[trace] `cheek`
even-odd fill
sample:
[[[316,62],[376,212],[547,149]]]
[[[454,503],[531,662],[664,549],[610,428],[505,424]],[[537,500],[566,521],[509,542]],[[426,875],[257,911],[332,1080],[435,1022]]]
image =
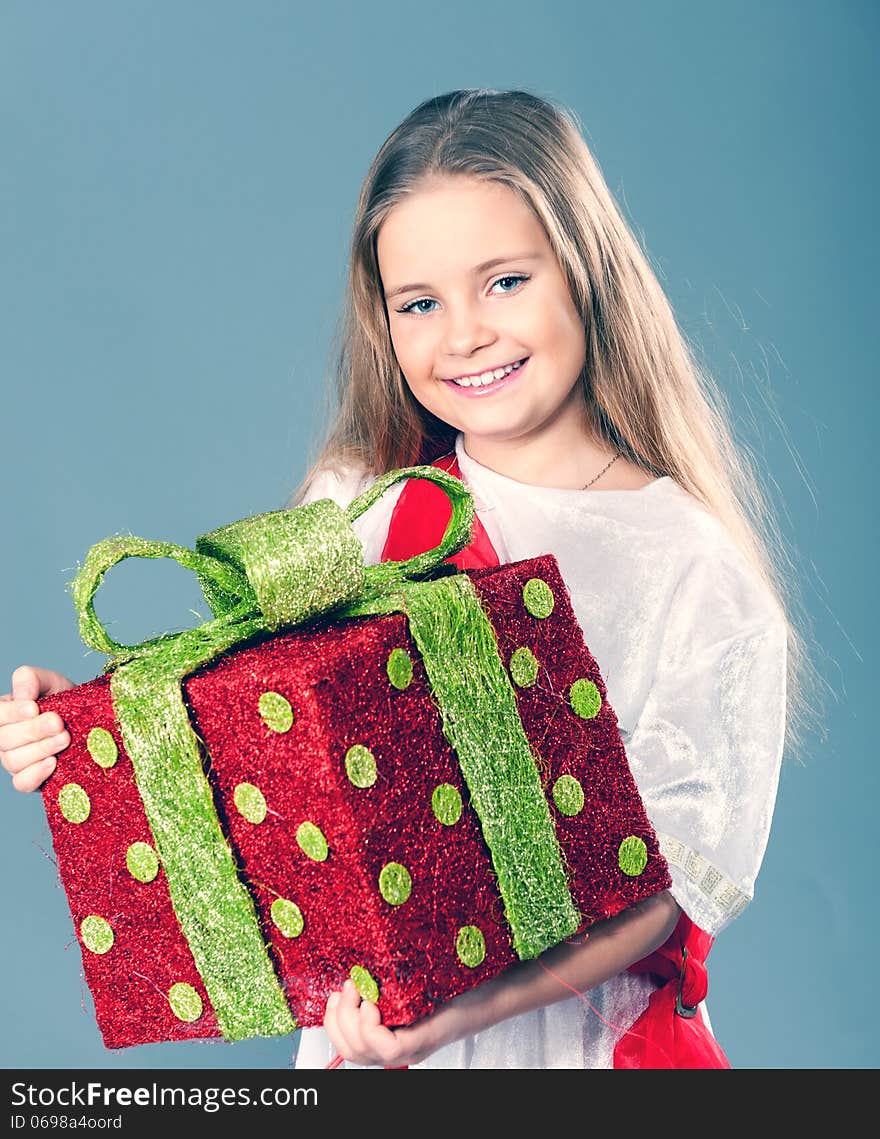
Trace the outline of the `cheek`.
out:
[[[543,342],[546,347],[546,358],[550,366],[544,376],[548,385],[547,392],[552,392],[557,396],[563,392],[567,393],[577,381],[585,366],[586,356],[586,339],[583,327],[576,315],[573,320],[566,312],[557,310],[552,319],[552,327],[548,328],[547,338]]]
[[[548,317],[548,338],[559,357],[572,362],[583,360],[586,350],[586,340],[584,328],[577,311],[570,304],[559,304],[553,307]]]
[[[417,377],[413,374],[403,370],[404,382],[413,398],[419,405],[442,419],[446,418],[444,407],[442,387],[433,381]]]
[[[407,385],[414,396],[421,402],[428,399],[437,386],[433,379],[436,351],[433,339],[427,330],[406,329],[403,333],[398,329],[396,333],[392,332],[391,339],[397,361],[400,367]]]
[[[511,303],[505,313],[504,328],[499,330],[499,335],[511,344],[518,343],[567,370],[574,364],[580,367],[586,353],[586,340],[581,319],[566,290],[549,283],[538,293],[524,294],[518,304]]]
[[[392,336],[392,344],[397,362],[403,375],[404,384],[417,401],[421,403],[427,398],[432,385],[430,381],[431,374],[428,354],[419,350],[412,337],[396,337]]]
[[[433,349],[431,337],[423,330],[391,324],[391,341],[398,363],[405,374],[416,379],[430,373]]]

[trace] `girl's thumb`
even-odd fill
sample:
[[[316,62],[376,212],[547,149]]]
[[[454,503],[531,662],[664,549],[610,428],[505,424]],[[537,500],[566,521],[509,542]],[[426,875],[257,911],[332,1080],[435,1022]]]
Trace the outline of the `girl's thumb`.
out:
[[[36,700],[39,693],[39,680],[36,671],[28,666],[22,666],[14,671],[12,677],[12,695],[15,700]]]

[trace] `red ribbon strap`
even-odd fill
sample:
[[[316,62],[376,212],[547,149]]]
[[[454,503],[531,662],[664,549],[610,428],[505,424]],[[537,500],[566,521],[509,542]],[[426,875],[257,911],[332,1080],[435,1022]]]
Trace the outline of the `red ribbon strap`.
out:
[[[388,534],[381,556],[382,562],[403,560],[436,547],[442,537],[451,516],[451,504],[445,493],[436,484],[420,479],[408,479],[393,510]],[[475,515],[471,542],[458,553],[446,560],[461,570],[500,565],[499,558],[479,518]],[[430,464],[458,478],[462,476],[455,454],[451,453]]]
[[[682,1069],[731,1068],[730,1063],[704,1021],[698,1006],[707,995],[708,981],[705,961],[714,939],[696,925],[682,912],[673,934],[658,950],[628,968],[631,973],[651,973],[666,982],[650,996],[648,1007],[619,1041],[614,1050],[614,1068],[671,1068]]]

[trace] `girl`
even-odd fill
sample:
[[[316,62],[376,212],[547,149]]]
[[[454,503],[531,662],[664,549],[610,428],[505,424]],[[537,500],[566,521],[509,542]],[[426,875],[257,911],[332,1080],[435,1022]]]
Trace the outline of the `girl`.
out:
[[[525,91],[465,90],[430,99],[415,109],[381,146],[361,189],[352,241],[350,296],[339,366],[339,411],[324,448],[289,506],[329,497],[345,507],[374,477],[393,468],[432,461],[461,477],[475,495],[477,517],[471,543],[453,560],[462,568],[555,553],[619,723],[631,769],[671,871],[672,889],[456,998],[413,1026],[390,1030],[350,982],[328,1000],[324,1027],[303,1030],[296,1066],[465,1067],[727,1067],[705,1011],[705,958],[714,938],[749,903],[767,842],[786,732],[798,700],[801,643],[785,611],[779,574],[761,534],[767,510],[653,273],[617,208],[572,113]],[[54,712],[36,718],[35,698],[71,684],[56,672],[20,667],[0,705],[0,752],[16,789],[36,790],[70,740]],[[355,524],[369,562],[408,556],[434,544],[447,521],[428,483],[401,482]]]

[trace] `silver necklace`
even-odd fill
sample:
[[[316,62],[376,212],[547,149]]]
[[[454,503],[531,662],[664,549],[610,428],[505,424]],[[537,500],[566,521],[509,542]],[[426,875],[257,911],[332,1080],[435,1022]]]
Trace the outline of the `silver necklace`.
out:
[[[585,490],[587,489],[604,474],[617,459],[621,456],[622,452],[618,451],[605,467],[591,480],[580,489]],[[454,450],[440,457],[443,458],[451,457],[456,454]]]
[[[606,472],[610,467],[620,456],[622,452],[617,452],[613,458],[609,462],[594,478],[583,487],[580,489],[586,490]]]

